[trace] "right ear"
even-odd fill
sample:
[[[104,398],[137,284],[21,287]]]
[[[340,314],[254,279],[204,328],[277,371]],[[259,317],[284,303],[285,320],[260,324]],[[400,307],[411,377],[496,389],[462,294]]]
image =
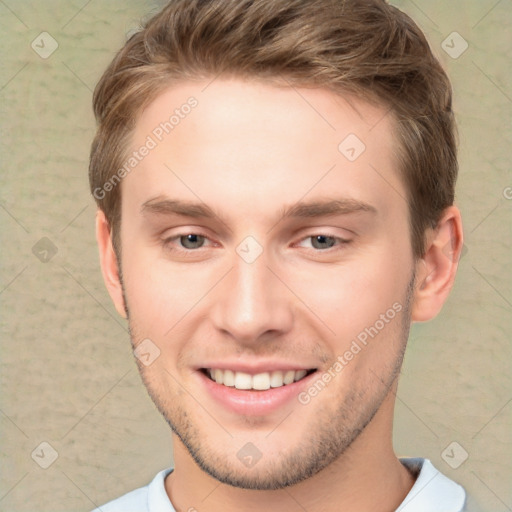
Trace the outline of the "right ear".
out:
[[[122,317],[127,318],[120,276],[118,261],[113,246],[110,225],[103,211],[98,208],[96,216],[96,237],[99,249],[100,264],[105,284],[117,311]]]

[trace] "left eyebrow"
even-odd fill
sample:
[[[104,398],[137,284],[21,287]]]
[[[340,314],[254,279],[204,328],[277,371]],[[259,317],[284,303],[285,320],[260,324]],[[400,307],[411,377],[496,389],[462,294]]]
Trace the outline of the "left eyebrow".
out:
[[[343,215],[360,212],[368,212],[374,215],[378,213],[375,207],[367,203],[355,199],[347,198],[333,200],[305,202],[299,202],[283,209],[282,214],[282,219],[295,217],[306,218],[335,215]]]

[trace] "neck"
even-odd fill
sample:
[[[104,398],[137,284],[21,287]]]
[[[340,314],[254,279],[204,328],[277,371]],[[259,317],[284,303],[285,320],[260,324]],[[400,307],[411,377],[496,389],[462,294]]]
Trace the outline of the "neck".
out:
[[[343,510],[362,512],[380,510],[395,510],[402,502],[414,483],[414,479],[396,457],[392,447],[392,423],[394,396],[390,393],[373,419],[347,450],[331,464],[312,477],[298,484],[279,490],[264,491],[240,489],[220,483],[202,471],[191,457],[182,443],[175,436],[174,441],[175,470],[165,479],[166,491],[176,510],[219,512],[278,510],[282,512],[333,512]]]

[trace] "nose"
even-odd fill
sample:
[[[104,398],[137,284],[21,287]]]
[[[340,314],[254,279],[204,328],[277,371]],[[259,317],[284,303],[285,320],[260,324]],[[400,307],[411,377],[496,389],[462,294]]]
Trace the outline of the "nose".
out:
[[[275,271],[269,268],[265,252],[255,261],[249,263],[242,258],[238,254],[234,254],[232,269],[222,281],[221,286],[217,287],[216,294],[211,312],[212,321],[217,329],[235,339],[238,344],[250,345],[261,343],[263,339],[274,338],[289,331],[293,323],[293,307],[292,300],[293,296],[276,275]]]

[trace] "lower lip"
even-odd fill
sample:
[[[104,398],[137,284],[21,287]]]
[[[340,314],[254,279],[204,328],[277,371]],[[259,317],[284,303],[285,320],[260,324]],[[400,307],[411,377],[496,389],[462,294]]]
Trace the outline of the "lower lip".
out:
[[[279,387],[261,391],[253,390],[241,390],[219,384],[206,376],[202,371],[198,371],[199,376],[208,393],[217,401],[222,404],[225,408],[239,415],[259,416],[270,414],[296,399],[300,392],[307,387],[311,379],[315,377],[316,371],[305,377],[299,381]]]

